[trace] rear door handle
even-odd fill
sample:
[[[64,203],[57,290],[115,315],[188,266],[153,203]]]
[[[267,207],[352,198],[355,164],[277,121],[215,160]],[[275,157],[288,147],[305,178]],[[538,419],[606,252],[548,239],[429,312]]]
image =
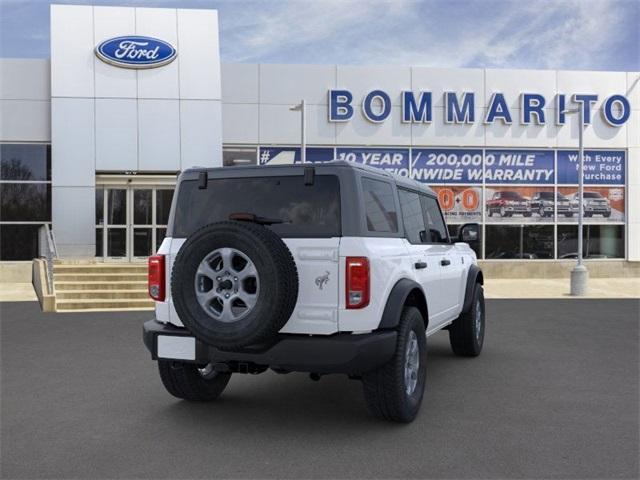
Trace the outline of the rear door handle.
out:
[[[440,263],[443,266],[447,266],[451,264],[450,260],[446,259],[442,259]]]
[[[414,265],[415,268],[418,269],[422,269],[427,268],[427,263],[425,262],[416,262]]]

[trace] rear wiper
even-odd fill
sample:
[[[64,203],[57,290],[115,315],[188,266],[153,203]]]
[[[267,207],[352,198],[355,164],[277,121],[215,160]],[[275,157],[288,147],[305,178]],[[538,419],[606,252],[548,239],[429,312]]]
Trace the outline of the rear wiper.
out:
[[[236,212],[229,215],[229,220],[242,221],[250,222],[262,225],[269,225],[287,223],[291,222],[280,219],[271,218],[263,217],[256,215],[252,213],[242,212]]]

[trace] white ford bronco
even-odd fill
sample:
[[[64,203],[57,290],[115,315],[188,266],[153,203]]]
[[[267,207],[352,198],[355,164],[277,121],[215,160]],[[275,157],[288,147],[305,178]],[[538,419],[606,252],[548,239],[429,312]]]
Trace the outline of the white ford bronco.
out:
[[[149,258],[149,293],[156,302],[156,318],[144,323],[143,341],[158,364],[161,380],[171,395],[188,400],[213,400],[221,394],[233,373],[260,373],[270,369],[278,373],[308,372],[313,380],[330,373],[341,373],[362,381],[367,407],[374,416],[405,423],[415,419],[425,390],[427,337],[446,328],[455,354],[475,357],[481,352],[485,331],[483,277],[469,243],[478,241],[478,224],[462,225],[456,239],[451,239],[434,193],[422,184],[375,169],[342,161],[318,164],[190,169],[181,173],[172,204],[167,234],[157,254]]]

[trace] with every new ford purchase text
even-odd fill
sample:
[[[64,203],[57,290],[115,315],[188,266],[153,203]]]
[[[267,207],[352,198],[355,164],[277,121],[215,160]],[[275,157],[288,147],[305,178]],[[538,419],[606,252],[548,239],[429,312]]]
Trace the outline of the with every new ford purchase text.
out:
[[[461,225],[456,239],[450,237],[434,191],[420,183],[366,166],[338,160],[317,164],[186,169],[180,176],[170,213],[167,235],[155,256],[149,258],[149,293],[156,302],[156,318],[144,324],[144,342],[158,364],[163,385],[175,397],[197,401],[213,400],[222,393],[233,373],[261,373],[269,369],[278,373],[307,372],[316,380],[326,373],[341,373],[362,381],[367,407],[373,415],[392,421],[409,422],[417,416],[425,390],[427,337],[446,328],[453,351],[460,356],[479,356],[486,333],[483,276],[468,242],[479,242],[478,224]]]

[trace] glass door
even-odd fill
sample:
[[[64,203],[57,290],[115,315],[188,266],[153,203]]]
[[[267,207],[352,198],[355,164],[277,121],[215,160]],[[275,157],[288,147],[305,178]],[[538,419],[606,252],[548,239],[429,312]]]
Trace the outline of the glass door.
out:
[[[154,242],[153,214],[154,206],[153,200],[154,194],[154,187],[140,188],[134,188],[130,189],[131,201],[131,218],[130,231],[132,248],[130,252],[130,260],[144,260],[155,252]]]
[[[171,202],[174,190],[172,186],[134,185],[127,186],[100,186],[96,188],[96,257],[109,261],[142,261],[157,251],[165,236]]]
[[[105,207],[104,205],[105,219],[103,233],[104,257],[115,260],[128,260],[128,243],[127,239],[128,221],[128,192],[126,188],[106,188],[104,194]]]

